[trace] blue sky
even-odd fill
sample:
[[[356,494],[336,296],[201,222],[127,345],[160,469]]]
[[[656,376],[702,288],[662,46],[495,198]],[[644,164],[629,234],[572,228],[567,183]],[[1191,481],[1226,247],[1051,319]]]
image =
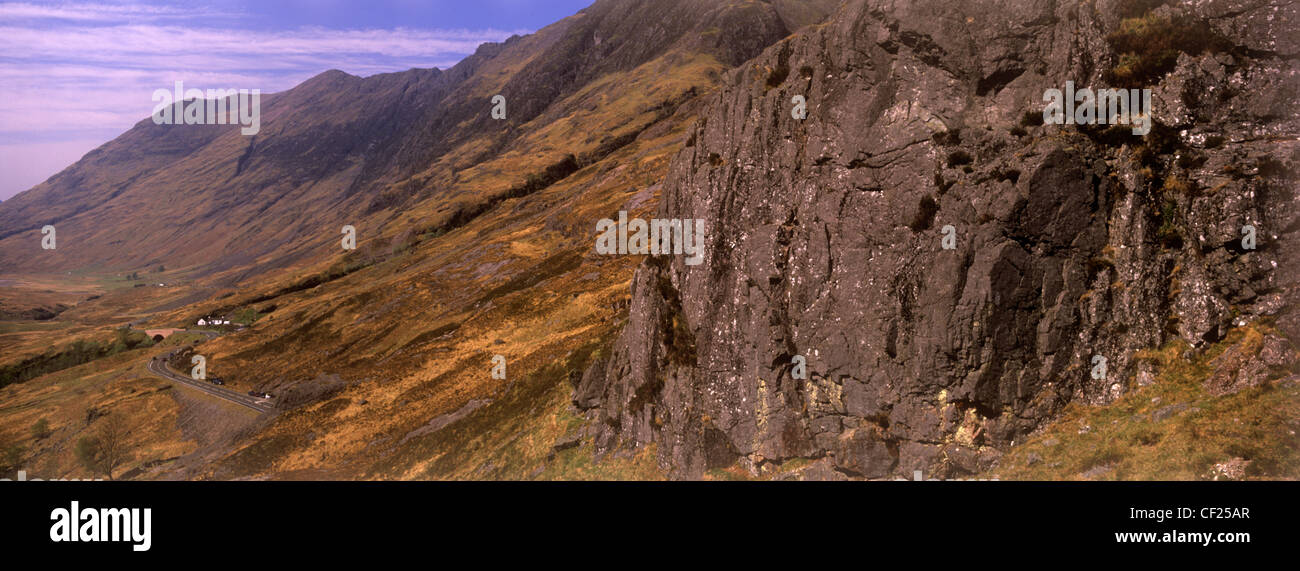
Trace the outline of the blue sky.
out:
[[[170,89],[177,79],[189,89],[260,89],[265,93],[285,90],[329,68],[363,76],[418,67],[449,67],[470,53],[482,42],[503,40],[513,34],[527,34],[582,9],[594,0],[371,0],[235,0],[220,2],[89,1],[81,2],[0,2],[0,81],[5,87],[5,98],[0,101],[0,201],[36,185],[151,114],[155,89]]]

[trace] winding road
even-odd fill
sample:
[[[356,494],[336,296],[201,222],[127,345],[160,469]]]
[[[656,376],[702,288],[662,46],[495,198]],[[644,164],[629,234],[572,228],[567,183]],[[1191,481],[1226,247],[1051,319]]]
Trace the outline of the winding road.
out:
[[[185,385],[213,396],[254,410],[260,413],[271,412],[274,408],[268,399],[255,397],[243,394],[215,385],[202,381],[198,381],[173,371],[166,365],[167,360],[175,351],[170,351],[156,356],[148,364],[147,369],[150,373],[168,380]],[[188,331],[202,334],[209,339],[215,338],[219,333],[210,331]]]

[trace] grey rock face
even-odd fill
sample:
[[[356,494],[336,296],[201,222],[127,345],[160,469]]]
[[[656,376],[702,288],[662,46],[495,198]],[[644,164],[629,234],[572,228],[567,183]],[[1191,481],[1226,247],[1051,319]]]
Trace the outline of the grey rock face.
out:
[[[1042,114],[1044,89],[1074,85],[1107,88],[1103,75],[1121,59],[1106,42],[1119,21],[1112,3],[850,1],[828,22],[783,41],[732,73],[690,135],[664,182],[660,217],[706,219],[707,251],[703,265],[686,266],[681,257],[649,257],[633,278],[630,320],[608,359],[586,371],[574,400],[595,422],[600,451],[657,443],[662,465],[681,478],[745,458],[754,465],[793,458],[829,458],[837,474],[870,479],[922,471],[941,477],[986,470],[1004,448],[1042,424],[1070,400],[1105,403],[1138,382],[1133,353],[1179,336],[1196,345],[1218,340],[1238,321],[1271,314],[1288,335],[1296,336],[1296,230],[1299,225],[1292,174],[1300,157],[1296,62],[1269,47],[1278,31],[1252,24],[1251,11],[1279,11],[1266,3],[1205,2],[1192,17],[1232,14],[1211,26],[1238,50],[1185,54],[1154,88],[1156,127],[1144,138],[1099,127],[1041,126],[1021,119]],[[1259,229],[1257,250],[1239,247],[1246,223]],[[808,379],[792,378],[791,358],[807,358]],[[794,95],[807,97],[807,119],[791,117]],[[941,247],[945,225],[955,229],[956,249]],[[1095,379],[1095,355],[1106,358],[1105,376]]]
[[[1191,408],[1189,404],[1185,403],[1177,403],[1160,408],[1153,412],[1151,417],[1153,422],[1159,422],[1187,411]]]
[[[1276,371],[1291,363],[1296,358],[1288,340],[1273,335],[1269,335],[1257,340],[1247,340],[1240,344],[1232,346],[1211,361],[1215,369],[1205,381],[1205,387],[1211,394],[1222,395],[1234,393],[1246,388],[1259,386],[1279,376]]]

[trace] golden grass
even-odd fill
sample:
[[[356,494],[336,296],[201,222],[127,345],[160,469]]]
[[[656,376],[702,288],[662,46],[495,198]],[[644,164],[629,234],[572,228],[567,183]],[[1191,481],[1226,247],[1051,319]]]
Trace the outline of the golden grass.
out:
[[[1211,360],[1234,344],[1257,351],[1263,335],[1273,331],[1265,325],[1251,325],[1238,330],[1209,350],[1184,358],[1191,348],[1180,340],[1136,356],[1155,365],[1156,383],[1132,389],[1117,401],[1106,406],[1069,405],[1060,418],[1009,452],[991,474],[1004,480],[1076,480],[1092,469],[1095,480],[1198,480],[1214,478],[1213,465],[1238,457],[1251,461],[1246,477],[1262,479],[1294,479],[1300,476],[1300,442],[1296,432],[1300,427],[1300,386],[1267,385],[1220,397],[1209,394],[1202,385],[1212,371]],[[1157,422],[1151,414],[1166,406],[1186,404],[1188,409]],[[1029,463],[1031,454],[1042,460]]]

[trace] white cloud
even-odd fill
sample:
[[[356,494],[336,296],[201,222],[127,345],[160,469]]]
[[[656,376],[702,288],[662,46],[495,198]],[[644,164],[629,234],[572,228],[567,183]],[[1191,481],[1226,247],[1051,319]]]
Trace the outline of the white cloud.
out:
[[[88,3],[52,5],[41,5],[23,2],[0,3],[0,18],[7,21],[20,20],[65,20],[83,22],[98,22],[130,20],[187,19],[199,16],[210,16],[215,15],[199,8],[188,8],[183,10],[173,7],[139,4],[92,4]]]

